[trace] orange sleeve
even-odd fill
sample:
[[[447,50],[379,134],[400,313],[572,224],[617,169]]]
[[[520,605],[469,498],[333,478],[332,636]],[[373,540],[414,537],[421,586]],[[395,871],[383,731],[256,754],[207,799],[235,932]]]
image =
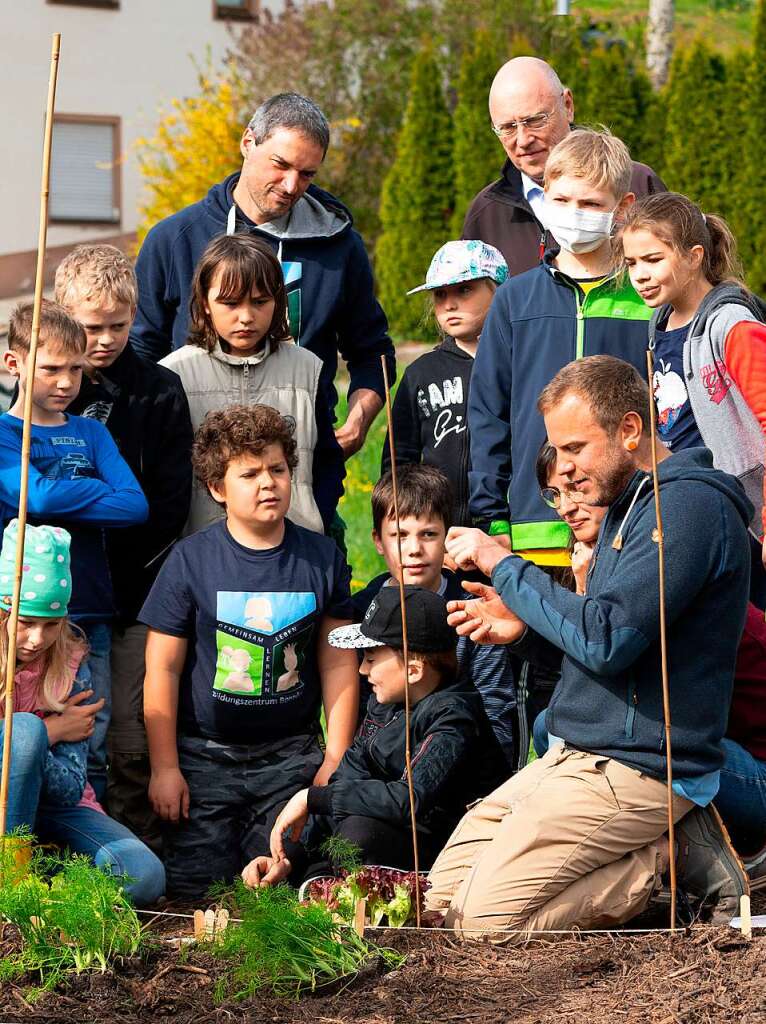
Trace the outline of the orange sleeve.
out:
[[[727,369],[759,423],[766,438],[766,325],[759,322],[745,320],[738,323],[728,332],[724,348],[724,357]],[[762,514],[762,523],[766,532],[766,474],[764,480],[764,506]],[[766,465],[766,441],[763,456]]]

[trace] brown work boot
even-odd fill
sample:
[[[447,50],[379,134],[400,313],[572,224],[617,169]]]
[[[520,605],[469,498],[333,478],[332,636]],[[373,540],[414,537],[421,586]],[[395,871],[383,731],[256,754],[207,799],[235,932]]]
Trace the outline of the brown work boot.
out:
[[[677,824],[675,832],[677,844],[677,883],[697,905],[702,918],[714,924],[726,924],[739,913],[740,897],[750,892],[747,874],[731,842],[719,814],[711,804],[706,807],[695,807]]]

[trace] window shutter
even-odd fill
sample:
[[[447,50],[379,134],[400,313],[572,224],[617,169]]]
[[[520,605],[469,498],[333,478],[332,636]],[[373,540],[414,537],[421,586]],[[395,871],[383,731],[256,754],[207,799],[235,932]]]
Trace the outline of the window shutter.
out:
[[[114,194],[114,124],[107,123],[72,122],[54,122],[51,170],[50,216],[52,220],[95,221],[117,222],[120,216],[117,198]]]

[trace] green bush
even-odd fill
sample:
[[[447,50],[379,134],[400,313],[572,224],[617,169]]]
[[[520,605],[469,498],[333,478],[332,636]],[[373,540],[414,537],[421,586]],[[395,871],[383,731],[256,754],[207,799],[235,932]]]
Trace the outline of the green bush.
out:
[[[454,198],[454,179],[451,148],[452,125],[445,98],[440,68],[430,43],[425,43],[413,62],[408,101],[401,130],[398,136],[395,159],[383,183],[380,212],[382,231],[376,250],[376,267],[381,302],[395,333],[417,338],[427,335],[422,320],[422,304],[407,296],[406,291],[421,283],[434,253],[448,238]]]

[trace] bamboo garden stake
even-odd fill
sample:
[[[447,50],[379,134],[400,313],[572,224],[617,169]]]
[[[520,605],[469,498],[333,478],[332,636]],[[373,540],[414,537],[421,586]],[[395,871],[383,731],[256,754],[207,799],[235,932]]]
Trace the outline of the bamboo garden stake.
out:
[[[405,684],[405,764],[409,798],[415,880],[416,927],[421,927],[419,865],[417,831],[411,760],[410,729],[409,657],[401,544],[397,481],[396,459],[389,378],[385,356],[381,356],[385,390],[386,411],[391,463],[392,491],[397,541],[397,554],[399,566],[399,587],[402,623]]]
[[[666,629],[664,554],[664,542],[657,465],[656,408],[651,391],[654,368],[652,347],[647,349],[647,363],[649,387],[650,428],[654,500],[657,525],[656,539],[658,548],[659,592],[661,666],[661,672],[667,768],[668,830],[670,889],[671,898],[670,925],[671,933],[676,930],[676,909],[677,893],[675,839],[673,812],[671,724]]]
[[[30,347],[26,362],[28,385],[25,391],[21,459],[21,469],[18,516],[18,538],[11,612],[8,626],[9,636],[5,689],[4,734],[2,765],[2,775],[0,779],[0,835],[5,839],[13,714],[13,700],[19,604],[21,588],[27,506],[33,389],[31,383],[34,377],[39,335],[47,236],[50,171],[53,119],[61,36],[56,32],[52,38],[51,59],[44,136],[38,246]]]

